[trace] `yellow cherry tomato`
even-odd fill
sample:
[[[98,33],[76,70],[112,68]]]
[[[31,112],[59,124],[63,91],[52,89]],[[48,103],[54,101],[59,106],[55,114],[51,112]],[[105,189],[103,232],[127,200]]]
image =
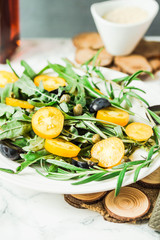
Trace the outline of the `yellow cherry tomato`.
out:
[[[112,137],[105,139],[98,142],[99,143],[94,144],[91,150],[91,154],[92,158],[96,159],[99,161],[98,165],[105,168],[110,168],[115,166],[121,163],[121,161],[124,156],[124,154],[125,148],[123,143],[122,140],[116,137]]]
[[[34,78],[34,82],[36,86],[39,86],[40,82],[42,81],[44,89],[48,91],[52,91],[60,87],[61,86],[66,86],[66,82],[63,78],[50,76],[46,75],[40,75]]]
[[[128,123],[129,119],[129,115],[128,112],[127,112],[123,110],[112,107],[106,107],[108,108],[104,108],[98,111],[96,117],[98,119],[104,120],[109,122],[114,123],[119,125],[124,126]]]
[[[147,125],[143,123],[135,122],[130,124],[126,127],[125,131],[126,129],[126,134],[132,139],[138,141],[145,141],[147,140],[152,136],[153,132],[152,128],[148,125]]]
[[[54,107],[44,107],[40,109],[32,116],[32,127],[34,132],[39,136],[43,138],[47,138],[49,139],[57,137],[61,132],[63,128],[64,121],[64,117],[60,110]]]
[[[45,149],[49,152],[56,155],[64,157],[70,157],[68,158],[75,157],[76,157],[80,151],[81,149],[79,147],[72,143],[62,139],[58,138],[54,139],[46,139],[45,142]]]
[[[5,101],[6,101],[6,105],[9,105],[15,107],[19,107],[27,109],[31,109],[35,107],[29,103],[30,102],[25,101],[12,98],[7,97]]]
[[[6,71],[0,71],[0,88],[4,88],[7,83],[12,83],[18,80],[18,77],[13,73]]]

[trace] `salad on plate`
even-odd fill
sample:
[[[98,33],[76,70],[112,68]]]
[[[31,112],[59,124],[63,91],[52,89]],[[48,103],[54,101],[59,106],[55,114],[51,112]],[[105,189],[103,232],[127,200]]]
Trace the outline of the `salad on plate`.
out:
[[[2,155],[15,161],[19,164],[16,170],[0,168],[0,170],[12,174],[17,174],[23,171],[28,166],[33,167],[36,172],[47,178],[55,180],[74,180],[71,184],[75,185],[84,184],[94,181],[101,181],[117,177],[117,184],[115,194],[117,195],[122,185],[125,174],[130,171],[134,171],[134,182],[137,181],[139,173],[143,167],[148,167],[160,153],[160,130],[158,126],[160,123],[159,110],[159,106],[154,106],[150,107],[147,101],[139,93],[146,94],[143,90],[132,85],[133,81],[140,81],[139,75],[144,74],[150,74],[149,72],[139,71],[131,76],[126,76],[112,80],[108,80],[104,77],[102,68],[95,66],[98,52],[93,58],[81,66],[75,64],[64,58],[64,65],[49,63],[38,74],[22,59],[21,64],[24,68],[23,74],[19,77],[8,60],[8,63],[13,72],[0,71],[0,151]],[[134,161],[129,157],[138,149],[145,149],[147,152],[147,157],[142,157]],[[136,111],[135,104],[140,110]],[[88,65],[92,62],[91,66]]]

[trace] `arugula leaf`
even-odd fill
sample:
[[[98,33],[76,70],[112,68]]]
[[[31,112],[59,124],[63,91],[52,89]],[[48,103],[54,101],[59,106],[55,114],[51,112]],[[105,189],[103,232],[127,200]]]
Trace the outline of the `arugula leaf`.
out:
[[[6,62],[9,66],[15,75],[19,78],[18,74],[17,74],[11,65],[11,63],[7,58]]]
[[[84,87],[79,76],[73,71],[72,66],[69,61],[68,62],[65,58],[66,66],[67,67],[61,67],[57,64],[51,64],[49,61],[49,66],[56,72],[60,75],[59,76],[63,78],[67,81],[68,85],[65,87],[65,91],[67,91],[75,96],[75,103],[77,104],[81,104],[83,108],[86,104],[86,99]]]
[[[15,86],[16,86],[24,93],[28,95],[26,96],[30,96],[34,95],[37,89],[34,83],[33,82],[27,75],[23,74],[21,78],[16,82],[15,81]]]
[[[10,115],[14,113],[15,111],[16,110],[12,107],[8,105],[1,103],[0,104],[0,117],[1,117],[7,114],[8,115],[9,114]]]
[[[21,148],[25,147],[25,145],[26,147],[28,143],[26,138],[22,137],[18,138],[13,140],[15,141],[11,141],[12,143],[13,144]]]
[[[30,123],[24,121],[12,120],[14,121],[9,121],[1,126],[2,131],[0,131],[0,140],[6,139],[10,139],[18,137],[27,133],[30,131],[31,131],[32,128]]]
[[[38,151],[44,148],[44,145],[45,139],[42,138],[36,135],[34,135],[36,136],[32,139],[27,140],[28,144],[28,145],[23,147],[23,150],[28,151]]]
[[[14,82],[13,85],[12,91],[14,98],[19,99],[20,97],[19,89],[15,84]]]
[[[48,158],[48,157],[50,153],[49,153],[45,150],[41,150],[36,152],[31,152],[31,151],[26,154],[21,154],[22,159],[26,160],[25,161],[21,163],[21,165],[16,169],[17,173],[21,172],[23,169],[32,164],[42,159],[44,159]]]
[[[25,69],[23,73],[29,77],[29,78],[34,79],[35,76],[37,75],[32,68],[28,65],[26,61],[22,60],[21,63],[21,64]]]
[[[32,105],[39,108],[40,107],[48,106],[52,106],[57,102],[56,98],[55,101],[51,101],[46,103],[42,101],[41,100],[40,102],[41,98],[38,99],[38,97],[36,101],[36,98],[32,98],[31,101],[29,98],[28,102]],[[44,98],[43,100],[45,100]]]
[[[13,87],[13,83],[10,83],[6,84],[4,89],[3,90],[1,94],[1,103],[5,103],[6,97],[10,97],[12,92]]]
[[[46,66],[41,70],[38,72],[37,76],[42,74],[43,72],[51,68],[50,67],[48,64],[47,66]]]
[[[63,112],[64,111],[66,113],[70,112],[69,111],[68,106],[66,102],[61,102],[63,103],[59,103],[61,104],[59,105]]]

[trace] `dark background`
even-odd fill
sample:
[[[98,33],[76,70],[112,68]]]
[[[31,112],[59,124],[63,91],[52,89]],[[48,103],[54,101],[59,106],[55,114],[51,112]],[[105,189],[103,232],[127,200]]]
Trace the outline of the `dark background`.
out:
[[[20,0],[20,8],[21,30],[21,36],[30,38],[39,37],[71,37],[80,32],[91,31],[96,31],[96,28],[90,12],[90,5],[96,2],[101,2],[104,0],[42,0]],[[146,35],[156,36],[160,35],[160,11],[151,26]],[[156,1],[160,4],[160,0]],[[144,5],[146,0],[139,0],[144,1]]]

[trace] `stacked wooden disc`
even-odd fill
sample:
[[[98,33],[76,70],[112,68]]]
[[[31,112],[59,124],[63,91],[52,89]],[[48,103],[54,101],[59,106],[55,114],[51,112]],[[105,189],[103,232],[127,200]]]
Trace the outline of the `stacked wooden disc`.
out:
[[[115,57],[110,54],[104,49],[102,51],[99,55],[96,62],[97,65],[108,67],[114,70],[120,71],[128,74],[132,74],[139,70],[143,70],[150,71],[154,73],[155,73],[160,70],[160,42],[158,42],[142,40],[132,54],[128,56],[119,56]],[[90,33],[83,33],[79,34],[74,37],[73,38],[73,43],[76,48],[76,50],[75,59],[77,63],[82,64],[90,59],[96,54],[97,50],[98,50],[103,47],[103,43],[98,33],[92,32]]]
[[[87,209],[98,212],[103,216],[105,220],[113,222],[129,222],[136,223],[140,221],[144,221],[150,218],[160,187],[160,168],[148,176],[137,183],[126,187],[121,188],[119,195],[115,198],[115,191],[94,193],[90,194],[74,194],[70,195],[68,194],[64,195],[66,202],[73,206],[73,207]]]
[[[130,221],[138,219],[143,216],[147,213],[150,207],[150,202],[147,196],[141,191],[135,188],[131,187],[125,187],[123,188],[122,188],[118,196],[117,197],[113,196],[115,195],[115,191],[111,191],[106,197],[104,200],[104,205],[106,209],[110,216],[124,222],[125,221]]]
[[[145,187],[151,188],[155,188],[160,189],[160,166],[158,169],[146,177],[140,180],[139,183],[140,184]]]

